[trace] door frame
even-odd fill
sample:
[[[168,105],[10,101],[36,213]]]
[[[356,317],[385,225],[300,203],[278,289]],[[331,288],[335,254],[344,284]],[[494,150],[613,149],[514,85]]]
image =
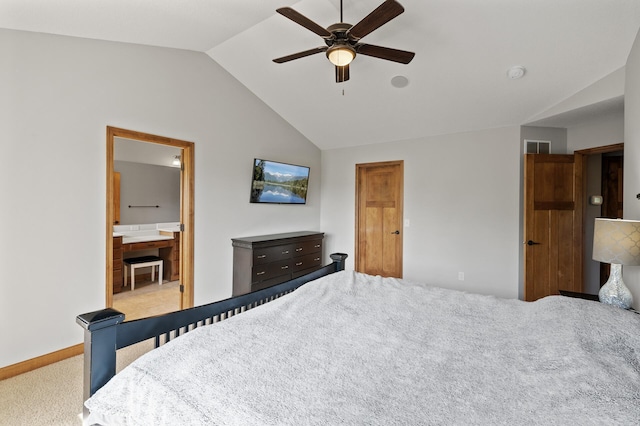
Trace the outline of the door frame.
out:
[[[398,209],[398,219],[397,228],[400,232],[398,236],[399,242],[398,252],[396,257],[399,264],[399,278],[402,278],[404,269],[403,260],[403,255],[404,241],[403,237],[404,227],[403,228],[404,216],[404,160],[397,160],[393,161],[389,161],[366,163],[356,164],[355,173],[355,243],[354,252],[355,258],[354,263],[356,271],[362,271],[363,267],[360,252],[360,225],[361,208],[359,195],[361,190],[360,175],[361,170],[371,167],[390,166],[399,166],[399,194],[397,194],[399,206]]]
[[[184,227],[180,240],[180,277],[181,291],[180,310],[194,306],[194,185],[195,179],[194,164],[195,144],[191,142],[129,130],[107,126],[106,139],[106,281],[105,289],[106,295],[105,306],[113,307],[113,242],[114,204],[113,200],[114,190],[113,178],[114,174],[114,146],[116,137],[170,146],[182,149],[182,162],[183,166],[181,182],[180,201],[180,222]]]
[[[583,188],[586,188],[587,184],[587,157],[591,155],[604,154],[621,151],[624,153],[624,142],[597,147],[578,150],[574,151],[574,155],[580,155],[583,159],[582,163],[583,165]],[[608,270],[609,264],[601,264],[601,278],[604,274],[608,278]],[[584,262],[583,269],[583,278],[586,274],[587,262]],[[583,223],[583,234],[584,236],[584,231],[588,225],[587,223]],[[583,241],[583,258],[585,258],[585,245]],[[585,201],[586,203],[586,196]]]
[[[617,143],[614,144],[578,150],[575,150],[573,154],[582,164],[580,188],[584,194],[586,194],[587,176],[587,156],[595,154],[601,154],[619,151],[624,151],[624,143]],[[581,239],[580,243],[582,247],[582,259],[584,259],[585,253],[584,232],[586,224],[583,212],[585,207],[584,203],[587,197],[583,197],[583,203],[576,207],[581,210],[582,224],[582,231],[579,236]],[[522,265],[523,269],[523,287],[522,296],[524,300],[528,300],[527,296],[531,290],[527,288],[526,277],[526,262],[525,258],[527,254],[525,249],[523,249]],[[581,273],[584,279],[586,264],[583,260],[582,270]],[[526,205],[523,209],[523,220],[527,213]],[[527,237],[523,231],[523,235],[524,239],[523,243],[526,243]],[[526,228],[523,223],[523,230]]]

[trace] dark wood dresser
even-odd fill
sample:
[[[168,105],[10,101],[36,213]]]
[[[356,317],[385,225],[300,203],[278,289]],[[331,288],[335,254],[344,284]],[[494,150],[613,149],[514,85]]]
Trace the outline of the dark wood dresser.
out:
[[[322,248],[324,233],[320,232],[302,231],[296,232],[239,238],[232,238],[233,254],[233,296],[244,294],[272,286],[309,273],[323,266]]]

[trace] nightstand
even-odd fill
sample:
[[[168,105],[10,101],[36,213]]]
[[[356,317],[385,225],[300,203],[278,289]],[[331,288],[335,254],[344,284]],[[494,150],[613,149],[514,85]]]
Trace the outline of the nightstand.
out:
[[[568,297],[578,298],[583,299],[595,301],[599,301],[599,299],[598,295],[584,293],[568,291],[564,290],[559,290],[560,295]],[[632,309],[627,310],[636,314],[640,314],[640,311],[630,308]]]
[[[559,290],[560,295],[569,297],[578,298],[595,301],[599,301],[599,298],[597,294],[591,294],[576,292],[569,291],[563,290]]]

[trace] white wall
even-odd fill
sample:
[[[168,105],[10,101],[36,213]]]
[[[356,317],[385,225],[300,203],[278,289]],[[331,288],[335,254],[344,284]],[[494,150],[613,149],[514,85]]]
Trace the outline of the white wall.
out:
[[[123,161],[114,161],[114,171],[120,173],[120,219],[119,224],[123,225],[130,224],[148,224],[153,223],[180,222],[180,189],[181,173],[180,168]],[[139,207],[141,206],[159,206],[157,207]]]
[[[567,153],[572,153],[577,150],[586,149],[625,142],[624,131],[624,114],[621,112],[612,112],[592,118],[586,122],[571,126],[567,128]]]
[[[524,140],[536,140],[551,141],[550,154],[565,154],[567,151],[567,129],[563,128],[532,126],[521,126],[521,132],[520,136],[521,140],[521,151],[524,155],[525,150],[524,147]],[[524,163],[524,157],[522,157],[521,162]]]
[[[355,211],[355,164],[362,163],[397,160],[404,160],[404,218],[410,220],[410,227],[404,227],[404,278],[426,282],[434,285],[509,298],[518,297],[519,209],[520,177],[520,127],[495,129],[447,135],[407,141],[322,151],[322,206],[321,229],[327,233],[327,252],[348,252],[347,269],[354,269]],[[465,272],[465,281],[458,281],[458,272]]]
[[[232,279],[232,237],[266,233],[320,229],[320,151],[203,53],[5,30],[0,30],[0,123],[4,163],[0,173],[2,240],[0,247],[0,333],[3,337],[0,367],[23,361],[82,342],[82,330],[75,322],[75,315],[105,307],[105,283],[106,129],[108,125],[195,142],[195,303],[199,304],[230,296]],[[253,205],[248,202],[253,157],[259,157],[310,166],[311,172],[308,204],[304,206]]]
[[[626,67],[625,98],[625,121],[624,128],[625,136],[624,193],[624,214],[626,219],[640,220],[640,201],[637,196],[640,192],[640,122],[638,118],[640,114],[640,33],[639,31],[629,56]],[[627,266],[622,269],[624,280],[634,296],[634,309],[640,309],[640,267],[634,266]]]
[[[611,73],[550,108],[528,120],[530,122],[534,122],[542,119],[563,116],[567,113],[571,114],[577,110],[590,106],[604,102],[610,102],[616,98],[624,96],[625,86],[625,67],[620,68]]]

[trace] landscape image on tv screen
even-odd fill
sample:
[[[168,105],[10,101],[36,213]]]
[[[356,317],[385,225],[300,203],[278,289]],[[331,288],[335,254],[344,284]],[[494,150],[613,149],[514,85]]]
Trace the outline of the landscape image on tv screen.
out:
[[[254,159],[252,184],[250,202],[256,203],[299,204],[306,204],[309,173],[309,167],[282,163],[260,159]]]

